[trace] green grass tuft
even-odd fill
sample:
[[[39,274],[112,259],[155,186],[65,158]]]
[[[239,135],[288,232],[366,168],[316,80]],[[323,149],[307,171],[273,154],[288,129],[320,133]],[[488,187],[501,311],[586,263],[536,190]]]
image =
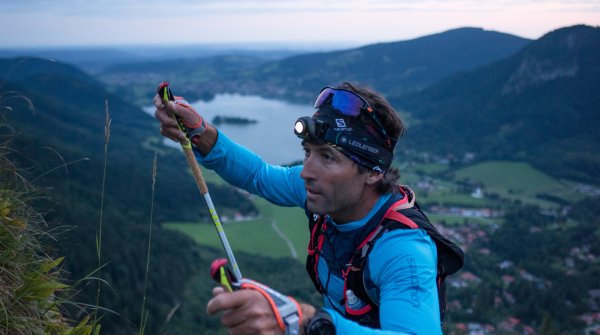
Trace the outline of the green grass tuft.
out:
[[[50,236],[42,229],[47,226],[42,214],[36,211],[34,204],[44,195],[32,185],[24,176],[26,172],[18,168],[9,157],[12,152],[8,138],[0,146],[0,334],[20,335],[57,334],[88,335],[92,333],[93,323],[86,315],[76,324],[66,316],[66,306],[78,305],[64,297],[72,292],[72,288],[64,282],[60,268],[63,258],[55,258],[47,254],[42,242]]]

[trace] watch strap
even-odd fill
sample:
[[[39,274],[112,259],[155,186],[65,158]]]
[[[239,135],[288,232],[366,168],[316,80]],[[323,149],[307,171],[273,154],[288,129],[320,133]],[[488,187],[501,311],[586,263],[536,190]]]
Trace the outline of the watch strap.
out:
[[[335,326],[332,318],[330,314],[321,310],[305,324],[304,329],[304,335],[336,335]]]

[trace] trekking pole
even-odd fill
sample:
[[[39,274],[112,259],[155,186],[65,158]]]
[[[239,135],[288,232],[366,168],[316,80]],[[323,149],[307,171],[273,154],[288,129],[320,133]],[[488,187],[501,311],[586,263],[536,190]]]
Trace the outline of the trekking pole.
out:
[[[214,224],[232,267],[233,274],[238,282],[242,279],[242,276],[232,250],[230,246],[215,208],[211,198],[205,181],[198,163],[195,158],[190,141],[187,138],[180,142],[182,148],[189,166],[192,171],[193,176],[200,192],[204,197],[209,209]],[[158,87],[157,92],[167,108],[169,101],[175,101],[174,96],[170,90],[168,82],[164,82]],[[171,113],[177,122],[179,129],[185,133],[185,126],[182,120],[176,113]]]

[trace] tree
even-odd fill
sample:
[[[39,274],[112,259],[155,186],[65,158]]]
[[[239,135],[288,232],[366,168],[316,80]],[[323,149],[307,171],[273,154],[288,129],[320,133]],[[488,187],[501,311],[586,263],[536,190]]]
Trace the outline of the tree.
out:
[[[538,333],[540,335],[560,335],[560,334],[559,330],[555,327],[553,319],[549,314],[545,314],[543,318],[543,320]]]

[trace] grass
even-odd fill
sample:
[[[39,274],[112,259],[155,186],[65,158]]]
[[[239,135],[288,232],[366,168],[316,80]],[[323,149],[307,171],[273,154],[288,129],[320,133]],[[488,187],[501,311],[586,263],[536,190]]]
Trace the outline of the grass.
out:
[[[481,163],[456,171],[454,178],[458,180],[467,178],[480,181],[484,183],[488,189],[492,191],[503,192],[510,190],[515,194],[519,194],[530,195],[558,187],[562,186],[559,182],[542,172],[533,168],[529,163],[521,162],[499,161],[490,161]]]
[[[552,207],[557,205],[549,201],[541,200],[535,196],[539,194],[552,194],[563,198],[569,202],[574,194],[568,191],[567,185],[534,168],[528,163],[522,162],[500,161],[490,161],[481,163],[455,171],[455,180],[469,179],[480,182],[485,186],[485,193],[495,193],[504,198],[518,199],[525,203],[539,205],[545,207]]]
[[[483,185],[484,194],[497,194],[500,198],[540,206],[546,208],[553,208],[558,206],[557,202],[541,199],[538,195],[549,195],[563,200],[568,203],[572,203],[582,199],[585,195],[573,192],[578,183],[556,179],[539,170],[532,167],[529,163],[509,161],[487,161],[459,169],[453,172],[454,176],[452,180],[433,180],[434,183],[440,187],[434,191],[427,193],[415,189],[419,201],[423,204],[434,202],[441,204],[451,204],[456,206],[475,207],[496,207],[501,205],[498,200],[491,200],[488,196],[481,199],[472,198],[469,194],[459,192],[460,187],[458,182],[466,180]],[[402,183],[414,186],[423,178],[418,175],[422,173],[428,175],[450,169],[447,165],[437,164],[415,164],[403,168]]]
[[[105,100],[105,135],[103,169],[101,192],[100,212],[98,230],[96,237],[96,249],[98,265],[98,278],[101,274],[102,262],[101,254],[102,256],[102,229],[104,218],[104,208],[106,177],[108,158],[108,147],[110,140],[110,128],[111,120],[108,107],[108,100]],[[99,332],[100,326],[98,322],[98,315],[97,315],[100,303],[101,289],[102,282],[98,280],[97,287],[96,304],[94,312],[94,332]]]
[[[37,212],[33,204],[37,202],[44,196],[26,177],[27,171],[16,166],[8,157],[14,151],[9,146],[10,139],[2,138],[0,145],[0,334],[22,335],[52,335],[67,334],[90,335],[95,327],[95,321],[85,314],[78,324],[62,313],[66,306],[81,307],[75,302],[69,300],[69,295],[74,293],[74,288],[64,283],[63,273],[59,266],[63,259],[49,256],[41,241],[52,237],[49,233],[42,230],[47,224],[42,213]],[[3,123],[0,127],[6,127]]]
[[[285,242],[272,227],[273,220],[290,241],[299,260],[303,261],[306,256],[306,249],[308,238],[307,220],[303,210],[299,208],[286,208],[274,205],[259,197],[253,197],[253,201],[261,213],[260,217],[255,219],[237,222],[224,222],[223,226],[229,242],[234,251],[242,251],[275,258],[292,256],[289,246]],[[211,221],[193,223],[187,222],[170,222],[164,223],[164,227],[182,232],[193,238],[198,244],[219,248],[223,247]],[[222,183],[217,175],[212,172],[205,174],[205,178],[211,182]]]
[[[151,202],[150,216],[148,234],[148,245],[146,257],[146,265],[144,277],[144,289],[140,320],[139,333],[141,335],[145,333],[149,312],[146,308],[147,290],[150,265],[150,258],[151,248],[152,232],[154,205],[155,191],[157,171],[157,158],[159,154],[155,153],[153,164]]]
[[[446,164],[434,163],[419,163],[412,166],[411,165],[410,170],[417,172],[422,173],[426,175],[430,175],[448,170],[448,165]]]
[[[426,195],[417,193],[417,201],[424,204],[431,203],[436,203],[442,206],[453,206],[473,208],[492,207],[498,204],[494,201],[483,198],[475,198],[467,194],[462,194],[450,189],[442,189],[428,194]]]
[[[484,225],[493,224],[491,223],[497,224],[501,223],[503,219],[496,219],[473,217],[463,217],[446,215],[426,214],[432,223],[439,223],[443,221],[446,226],[462,225],[467,222],[470,223],[474,223]]]

